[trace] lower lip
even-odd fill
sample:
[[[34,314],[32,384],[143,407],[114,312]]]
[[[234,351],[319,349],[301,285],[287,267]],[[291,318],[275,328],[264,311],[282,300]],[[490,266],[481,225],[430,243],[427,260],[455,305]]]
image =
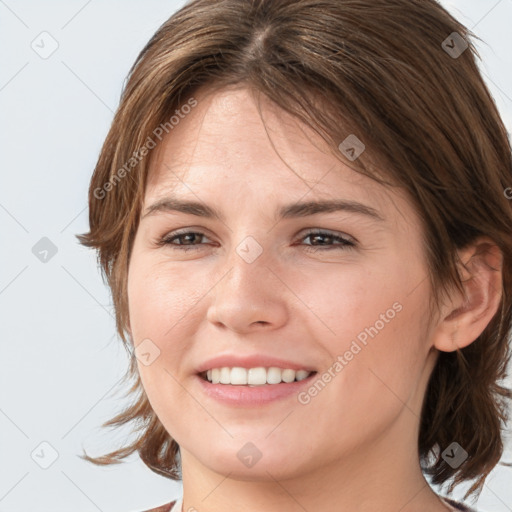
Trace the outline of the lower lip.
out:
[[[289,383],[271,384],[267,384],[259,386],[237,385],[214,384],[198,376],[197,377],[204,393],[210,397],[227,404],[242,406],[257,406],[284,399],[293,395],[297,395],[302,388],[308,386],[317,373],[313,373],[309,376],[301,381],[296,381]]]

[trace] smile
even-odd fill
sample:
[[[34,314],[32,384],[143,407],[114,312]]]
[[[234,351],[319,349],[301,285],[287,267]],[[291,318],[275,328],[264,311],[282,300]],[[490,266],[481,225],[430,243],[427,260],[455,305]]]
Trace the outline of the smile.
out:
[[[236,385],[241,386],[262,386],[268,384],[274,384],[289,383],[303,380],[310,376],[313,372],[305,370],[297,370],[275,367],[256,367],[252,368],[234,367],[223,367],[219,368],[213,368],[201,373],[202,378],[214,384]]]

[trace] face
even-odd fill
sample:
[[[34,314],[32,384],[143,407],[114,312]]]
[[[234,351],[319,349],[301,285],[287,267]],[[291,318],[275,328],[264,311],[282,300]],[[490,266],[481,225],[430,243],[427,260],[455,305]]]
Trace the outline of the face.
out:
[[[130,261],[128,283],[130,331],[137,350],[151,354],[137,364],[146,393],[162,424],[180,446],[183,465],[192,464],[240,479],[289,478],[365,454],[371,458],[406,444],[409,455],[414,450],[421,407],[427,381],[435,361],[425,322],[430,291],[421,240],[421,224],[407,198],[357,173],[332,155],[321,138],[270,103],[262,102],[263,121],[247,89],[195,96],[199,104],[181,119],[157,149],[145,195],[145,202]],[[180,207],[184,202],[198,203],[195,207]],[[337,208],[314,207],[328,202]]]

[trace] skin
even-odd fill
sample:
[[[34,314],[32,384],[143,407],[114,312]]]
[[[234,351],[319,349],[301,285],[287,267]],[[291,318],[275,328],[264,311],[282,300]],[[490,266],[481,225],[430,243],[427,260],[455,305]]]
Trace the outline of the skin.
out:
[[[160,350],[159,355],[151,365],[139,364],[141,379],[153,409],[168,432],[181,446],[185,511],[348,511],[411,512],[448,510],[426,483],[419,466],[417,447],[420,412],[426,386],[440,350],[450,351],[468,345],[481,333],[498,308],[501,273],[488,271],[481,263],[486,259],[496,265],[500,256],[485,239],[460,254],[464,261],[472,260],[480,278],[466,280],[467,301],[457,292],[446,298],[438,316],[427,324],[427,305],[431,293],[421,241],[421,225],[413,207],[401,190],[390,190],[357,173],[334,157],[319,136],[262,98],[263,116],[273,147],[251,95],[246,89],[226,89],[219,93],[194,95],[199,104],[172,130],[155,151],[141,219],[134,242],[129,269],[128,288],[130,332],[136,346],[147,338]],[[397,302],[403,307],[307,404],[300,404],[296,396],[258,407],[232,407],[204,395],[194,369],[202,362],[220,354],[266,354],[304,364],[322,374],[349,349],[353,340]],[[343,210],[277,221],[273,217],[279,206],[302,201],[344,198],[376,208],[384,221]],[[224,222],[181,212],[157,211],[144,216],[150,206],[170,195],[216,207],[225,217]],[[235,250],[248,235],[254,238],[264,252],[249,264]],[[255,444],[263,457],[249,469],[236,456],[247,442]],[[356,247],[347,247],[328,238],[306,236],[313,227],[357,241]],[[203,234],[174,240],[174,245],[158,245],[158,241],[182,229]]]

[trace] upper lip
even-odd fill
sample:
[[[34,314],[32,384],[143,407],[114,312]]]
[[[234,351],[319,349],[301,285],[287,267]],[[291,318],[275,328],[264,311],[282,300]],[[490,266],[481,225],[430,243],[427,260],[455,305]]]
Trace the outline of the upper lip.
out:
[[[258,354],[243,357],[232,355],[222,355],[206,360],[197,367],[197,373],[201,373],[214,368],[231,367],[241,367],[246,369],[260,367],[278,367],[283,369],[304,370],[312,372],[317,370],[306,364],[298,363],[270,356]]]

